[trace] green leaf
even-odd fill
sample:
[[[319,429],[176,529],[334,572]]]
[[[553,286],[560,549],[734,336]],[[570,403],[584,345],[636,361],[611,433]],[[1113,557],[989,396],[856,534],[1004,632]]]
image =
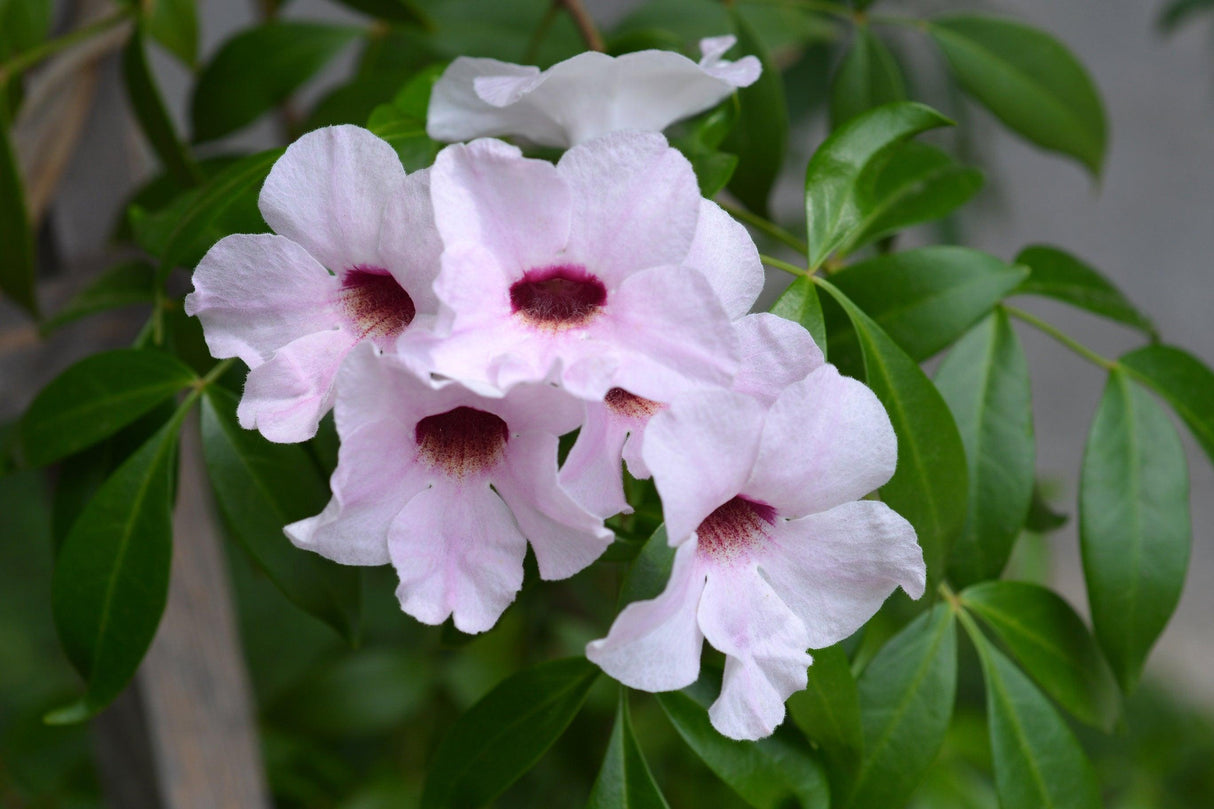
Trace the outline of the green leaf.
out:
[[[0,0],[0,60],[6,60],[39,44],[49,35],[53,19],[53,0]]]
[[[588,809],[669,809],[669,805],[654,780],[633,731],[629,715],[627,689],[621,686],[614,728],[611,735],[603,764],[596,779],[587,805]]]
[[[809,277],[799,277],[793,281],[772,306],[771,312],[786,319],[799,323],[808,330],[825,357],[828,345],[825,323],[821,303],[815,286]]]
[[[195,141],[211,140],[233,132],[251,123],[285,99],[322,68],[361,33],[359,28],[298,21],[281,21],[243,30],[224,43],[199,76],[191,103],[191,116]]]
[[[853,238],[840,248],[840,253],[849,253],[866,244],[922,223],[943,218],[970,200],[984,185],[984,176],[980,170],[959,165],[946,153],[932,146],[914,141],[908,141],[894,147],[872,162],[857,183],[857,205],[864,217]]]
[[[779,809],[788,805],[791,798],[800,809],[826,809],[829,805],[829,790],[821,764],[807,750],[795,744],[796,734],[779,733],[756,742],[735,741],[720,735],[712,726],[706,709],[687,693],[675,691],[655,694],[659,703],[681,737],[712,771],[754,809]]]
[[[1026,270],[979,251],[961,247],[933,246],[881,256],[851,265],[831,275],[829,280],[868,315],[915,361],[923,361],[951,344],[992,311],[995,305],[1025,278]],[[832,353],[841,367],[853,364],[857,353],[856,336],[842,319],[828,312],[826,322]]]
[[[1095,641],[1083,622],[1067,602],[1047,588],[1026,582],[1006,581],[989,581],[969,587],[960,594],[961,604],[981,617],[1013,654],[1016,659],[1047,693],[1080,720],[1109,731],[1120,708],[1116,682]]]
[[[906,89],[902,72],[894,56],[883,42],[865,24],[856,28],[852,44],[839,66],[832,82],[830,108],[831,126],[836,128],[863,113],[886,104],[906,100]]]
[[[859,695],[864,734],[864,756],[846,807],[853,809],[893,809],[904,804],[941,747],[952,715],[957,673],[955,624],[949,605],[941,603],[914,620],[880,650],[859,678]]]
[[[569,658],[541,664],[509,676],[458,719],[434,754],[421,798],[421,809],[458,809],[483,805],[491,801],[534,765],[563,732],[579,711],[600,670],[584,658]]]
[[[10,141],[9,124],[3,100],[5,93],[0,92],[0,292],[37,319],[39,313],[35,285],[35,248],[32,227],[28,215],[22,182],[14,151]],[[7,90],[7,82],[0,81],[0,90]]]
[[[1160,30],[1166,33],[1172,33],[1196,14],[1214,12],[1214,0],[1174,0],[1165,7],[1158,20],[1157,24]]]
[[[143,8],[143,19],[148,34],[161,45],[176,56],[186,65],[191,68],[196,67],[199,31],[197,11],[195,0],[141,0]]]
[[[979,653],[987,690],[987,710],[996,788],[1001,809],[1099,809],[1102,805],[1099,786],[1094,770],[1071,731],[1046,699],[1023,673],[976,631],[972,636]]]
[[[90,356],[70,367],[45,387],[31,404],[22,421],[22,439],[26,457],[31,465],[40,466],[79,451],[112,434],[196,380],[194,372],[170,355],[161,352],[135,349],[120,349]]]
[[[123,50],[122,68],[127,94],[140,127],[164,168],[183,187],[194,186],[201,178],[201,172],[179,139],[149,68],[146,57],[143,27],[137,27]],[[166,4],[161,0],[157,8]]]
[[[1042,534],[1049,533],[1065,525],[1068,520],[1068,515],[1055,511],[1042,491],[1039,484],[1035,483],[1025,526],[1026,530]]]
[[[1106,121],[1101,99],[1086,69],[1062,43],[1043,31],[1012,20],[965,14],[938,18],[929,23],[928,30],[942,50],[963,88],[996,115],[1003,123],[1040,147],[1075,157],[1094,174],[1100,173],[1106,147]]]
[[[181,408],[175,416],[106,480],[75,523],[56,559],[51,603],[56,627],[68,658],[87,680],[86,692],[79,701],[47,715],[48,723],[78,722],[102,710],[126,687],[151,643],[167,600],[172,550],[171,496],[178,430],[188,408]]]
[[[807,167],[805,184],[810,270],[817,269],[831,254],[844,245],[864,226],[864,211],[860,208],[857,192],[858,181],[866,168],[888,148],[921,132],[949,124],[947,119],[924,105],[910,102],[902,102],[881,107],[858,116],[834,131],[815,152]]]
[[[1166,400],[1189,428],[1198,442],[1214,463],[1214,373],[1197,358],[1179,348],[1163,345],[1150,345],[1128,353],[1119,359],[1119,364],[1134,377],[1151,388]]]
[[[1178,604],[1188,563],[1190,538],[1188,470],[1180,439],[1163,409],[1121,370],[1112,370],[1088,437],[1081,471],[1079,524],[1082,558],[1095,634],[1124,692],[1134,689],[1148,653]]]
[[[341,4],[350,8],[380,19],[398,23],[410,23],[427,27],[432,24],[429,18],[412,0],[336,0]]]
[[[297,606],[333,627],[342,636],[352,641],[358,636],[361,605],[359,569],[340,565],[292,545],[283,532],[284,525],[320,513],[328,500],[328,488],[301,444],[271,444],[256,432],[242,429],[236,421],[237,396],[214,386],[205,392],[201,422],[204,458],[217,500],[231,533],[245,547],[279,590]]]
[[[1155,325],[1131,303],[1115,286],[1096,270],[1064,251],[1049,246],[1039,245],[1026,248],[1016,257],[1016,263],[1029,267],[1030,274],[1016,291],[1016,294],[1033,294],[1048,297],[1077,307],[1135,328],[1152,337],[1156,334]]]
[[[783,84],[779,70],[772,62],[764,46],[742,14],[732,6],[727,10],[738,41],[736,51],[742,55],[756,55],[762,64],[762,73],[755,83],[736,92],[740,108],[738,121],[725,140],[722,148],[738,157],[737,166],[729,182],[729,189],[745,206],[766,216],[770,193],[782,166],[787,149],[789,123]]]
[[[846,654],[839,645],[813,651],[813,663],[808,671],[808,688],[792,695],[787,704],[788,712],[794,722],[816,746],[823,751],[831,769],[833,791],[841,794],[860,761],[863,747],[863,734],[857,686]]]
[[[72,298],[54,315],[43,322],[40,327],[41,333],[46,334],[64,325],[100,311],[138,304],[151,304],[155,299],[155,269],[145,261],[130,261],[118,264],[104,271],[88,286]]]
[[[1035,481],[1035,448],[1031,390],[1026,356],[1006,313],[1000,308],[960,340],[941,365],[934,379],[937,387],[952,412],[965,447],[969,477],[969,505],[966,522],[949,558],[948,575],[957,587],[998,576],[1006,564],[1014,544],[1026,522]]]
[[[622,583],[618,603],[622,607],[634,601],[654,599],[663,592],[670,577],[674,561],[675,549],[669,545],[665,527],[661,524],[650,537],[632,563]]]
[[[866,382],[885,406],[898,439],[898,463],[894,475],[881,490],[882,499],[914,526],[924,553],[929,579],[938,579],[942,576],[950,547],[963,526],[967,510],[967,491],[968,481],[964,448],[953,418],[943,398],[916,363],[894,343],[886,333],[845,295],[829,283],[821,282],[823,286],[845,310],[857,334],[864,362]]]

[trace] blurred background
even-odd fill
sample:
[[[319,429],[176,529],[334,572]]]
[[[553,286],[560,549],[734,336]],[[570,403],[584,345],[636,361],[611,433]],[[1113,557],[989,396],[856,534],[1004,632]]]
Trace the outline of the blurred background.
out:
[[[955,241],[1011,259],[1026,245],[1043,242],[1065,248],[1108,275],[1158,326],[1164,338],[1214,365],[1214,6],[1165,33],[1158,23],[1165,4],[1135,0],[951,2],[881,2],[881,11],[920,16],[942,9],[974,8],[1012,15],[1053,33],[1074,51],[1092,74],[1106,102],[1111,142],[1102,178],[1096,183],[1076,165],[1022,142],[950,87],[937,53],[914,31],[882,29],[910,77],[911,97],[932,104],[961,122],[946,140],[958,156],[988,173],[982,194],[942,227],[910,235],[909,241]],[[236,614],[219,616],[240,639],[247,664],[256,728],[249,728],[248,705],[237,704],[230,716],[250,768],[248,792],[267,805],[361,809],[413,805],[426,755],[449,720],[522,660],[554,652],[573,653],[605,627],[611,605],[574,605],[569,617],[551,615],[527,592],[491,635],[471,642],[422,629],[396,609],[389,570],[368,573],[366,644],[350,653],[330,630],[287,604],[236,548],[220,560],[235,595]],[[39,717],[77,686],[55,639],[50,617],[52,506],[43,478],[22,472],[0,480],[0,807],[195,806],[165,783],[192,775],[168,770],[153,726],[181,715],[156,703],[147,681],[90,728],[45,728]],[[111,237],[129,199],[158,170],[127,109],[117,56],[123,39],[111,37],[75,59],[33,75],[26,97],[39,99],[42,120],[25,121],[16,143],[40,225],[40,297],[51,313],[118,258]],[[1183,430],[1190,452],[1194,543],[1189,579],[1179,608],[1148,665],[1149,682],[1130,705],[1125,726],[1112,737],[1083,733],[1114,807],[1206,807],[1214,805],[1214,676],[1214,472]],[[369,58],[354,43],[337,54],[283,112],[200,148],[202,156],[251,151],[283,143],[284,133],[334,121],[392,96],[403,72],[468,51],[517,60],[548,2],[427,1],[448,36],[430,52],[404,39],[356,91],[338,92]],[[1022,330],[1034,383],[1039,472],[1055,509],[1072,517],[1083,442],[1104,383],[1102,372],[1033,331]],[[783,69],[794,125],[788,160],[774,200],[773,218],[799,231],[804,163],[825,134],[826,81],[848,41],[823,25],[761,29]],[[83,320],[44,339],[16,308],[0,300],[0,424],[12,424],[39,388],[77,358],[102,348],[129,344],[143,316]],[[601,692],[546,761],[501,799],[502,806],[526,806],[539,794],[554,806],[581,805],[600,762],[614,696]],[[964,683],[958,725],[921,795],[923,807],[995,806],[985,771],[980,682]],[[661,717],[637,703],[636,728],[673,805],[728,806],[729,797],[683,759]],[[1046,575],[1082,613],[1085,603],[1074,519],[1048,538],[1028,537],[1015,563],[1019,572]],[[259,0],[199,0],[200,65],[232,34],[263,19],[267,5]],[[1135,334],[1069,308],[1036,300],[1024,305],[1108,357],[1139,344]],[[182,63],[153,47],[152,66],[180,132],[188,132],[192,75]],[[687,3],[588,0],[587,6],[605,31],[645,13],[686,14]],[[292,0],[283,17],[367,25],[368,18],[326,0]],[[103,0],[72,0],[55,4],[55,31],[65,31],[110,9]],[[572,26],[561,17],[544,40],[540,62],[556,61],[580,47]],[[208,530],[206,493],[198,491],[186,525]],[[771,277],[769,302],[787,277]],[[441,681],[440,707],[426,703]],[[974,722],[965,723],[964,700],[972,702]]]

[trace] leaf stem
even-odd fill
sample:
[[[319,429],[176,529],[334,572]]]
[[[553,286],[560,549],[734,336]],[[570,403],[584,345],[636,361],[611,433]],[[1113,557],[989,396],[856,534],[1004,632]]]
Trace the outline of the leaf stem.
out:
[[[560,0],[554,0],[548,7],[543,17],[530,38],[525,52],[522,59],[522,64],[532,64],[537,61],[539,50],[554,21],[559,14],[562,6]]]
[[[589,49],[601,52],[605,52],[605,43],[592,18],[586,10],[582,0],[556,0],[570,15]]]
[[[1117,363],[1104,357],[1088,348],[1047,322],[1028,312],[1012,306],[1002,304],[1003,309],[1011,316],[1028,324],[1048,335],[1077,354],[1095,364],[1108,370],[1112,370],[1118,367]]]
[[[760,254],[760,259],[763,264],[769,266],[779,269],[796,276],[802,277],[809,276],[809,272],[805,269],[785,261],[764,254]]]
[[[720,200],[717,204],[724,210],[737,218],[804,255],[809,251],[806,243],[774,223],[749,211],[738,205]]]
[[[46,40],[31,48],[14,56],[7,62],[0,64],[0,85],[4,84],[10,76],[15,76],[34,66],[43,60],[63,50],[101,34],[121,24],[131,18],[135,12],[128,6],[91,24],[80,27],[58,37]]]

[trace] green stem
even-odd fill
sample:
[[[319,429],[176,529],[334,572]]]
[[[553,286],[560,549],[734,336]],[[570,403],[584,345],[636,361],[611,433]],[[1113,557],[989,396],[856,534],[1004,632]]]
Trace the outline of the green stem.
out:
[[[544,16],[530,38],[522,60],[522,64],[533,64],[537,61],[539,50],[547,34],[560,12],[561,7],[560,0],[554,0],[547,8]]]
[[[1089,361],[1108,370],[1112,370],[1117,367],[1117,363],[1098,354],[1067,335],[1049,323],[1024,310],[1004,304],[1003,309],[1011,316],[1036,328]]]
[[[581,0],[557,0],[569,14],[590,50],[605,52],[605,43],[592,18],[585,8]]]
[[[234,364],[235,360],[230,358],[217,363],[200,381],[196,386],[200,390],[214,383]]]
[[[132,8],[124,8],[89,25],[80,27],[61,36],[44,41],[32,48],[16,55],[7,62],[0,65],[0,85],[4,84],[9,77],[17,75],[32,67],[44,59],[70,47],[103,33],[121,24],[133,16]]]
[[[790,263],[767,255],[760,254],[760,259],[763,264],[769,266],[782,270],[796,276],[802,277],[810,275],[807,270]]]
[[[808,250],[807,244],[789,232],[772,222],[732,203],[722,201],[717,203],[724,210],[736,218],[754,227],[762,232],[802,254],[806,254]]]

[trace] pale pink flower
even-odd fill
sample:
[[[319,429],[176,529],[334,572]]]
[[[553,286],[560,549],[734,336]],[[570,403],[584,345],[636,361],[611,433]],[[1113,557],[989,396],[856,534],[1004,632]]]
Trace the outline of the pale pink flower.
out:
[[[199,317],[209,349],[218,358],[239,357],[251,368],[238,411],[240,424],[278,442],[303,441],[315,434],[320,418],[333,406],[335,374],[354,345],[369,340],[382,349],[404,344],[424,330],[438,307],[431,284],[438,273],[441,248],[429,198],[429,170],[407,176],[392,146],[366,130],[350,125],[312,131],[291,145],[272,168],[258,199],[263,217],[277,234],[231,235],[216,243],[201,261],[193,275],[194,291],[185,298],[185,312]]]
[[[450,142],[488,136],[516,136],[538,145],[567,148],[611,132],[626,130],[661,131],[671,124],[715,106],[738,88],[748,86],[758,79],[762,65],[754,55],[732,62],[720,58],[736,43],[733,35],[703,39],[700,44],[702,59],[698,64],[673,51],[647,50],[614,57],[593,51],[582,53],[545,70],[483,58],[459,57],[449,66],[432,89],[426,130],[433,139]]]
[[[341,442],[338,465],[331,479],[333,498],[320,515],[286,526],[287,534],[295,544],[347,565],[393,564],[401,580],[397,592],[403,610],[426,624],[440,624],[450,615],[459,631],[474,633],[490,629],[521,587],[526,546],[530,542],[543,579],[560,579],[573,575],[594,561],[608,546],[613,535],[560,488],[557,481],[557,436],[578,426],[582,405],[552,385],[518,385],[502,398],[485,398],[455,383],[435,388],[398,366],[392,355],[378,356],[370,346],[360,346],[351,355],[340,372],[335,414]]]
[[[690,163],[658,133],[614,133],[567,151],[557,165],[523,157],[517,148],[493,139],[445,148],[431,171],[435,221],[445,246],[435,289],[441,304],[430,360],[436,373],[502,391],[520,382],[553,380],[582,399],[601,400],[613,386],[650,398],[662,398],[693,385],[729,385],[737,365],[735,340],[728,323],[748,308],[763,281],[756,251],[744,229],[700,195]]]
[[[766,414],[757,400],[730,391],[711,391],[679,399],[649,421],[643,452],[660,494],[670,543],[677,546],[670,582],[658,598],[629,604],[616,619],[607,637],[587,645],[587,656],[620,682],[646,691],[681,689],[697,680],[703,639],[727,656],[722,690],[709,712],[714,728],[733,739],[756,739],[769,735],[784,717],[784,700],[807,685],[808,649],[823,648],[844,639],[866,622],[898,585],[916,599],[925,588],[925,568],[912,526],[881,502],[859,499],[889,480],[896,464],[896,440],[884,408],[868,388],[826,364],[786,389]]]
[[[651,477],[642,452],[646,424],[666,405],[638,396],[619,387],[610,390],[603,401],[587,403],[585,421],[561,471],[561,482],[576,499],[597,515],[607,517],[620,512],[632,513],[624,495],[621,464],[622,459],[633,477],[639,479]],[[735,321],[733,327],[739,341],[741,362],[731,389],[750,396],[764,406],[770,406],[787,386],[802,379],[824,363],[822,353],[806,330],[798,324],[768,313],[756,313]]]

